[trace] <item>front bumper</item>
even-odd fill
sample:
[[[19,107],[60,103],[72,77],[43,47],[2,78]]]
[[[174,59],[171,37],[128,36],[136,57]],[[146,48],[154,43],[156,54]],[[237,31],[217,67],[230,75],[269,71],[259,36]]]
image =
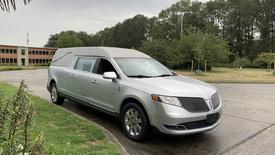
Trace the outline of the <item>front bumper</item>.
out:
[[[215,128],[219,125],[220,121],[220,117],[222,112],[222,106],[221,102],[219,107],[215,109],[211,109],[210,111],[201,113],[192,113],[185,110],[184,108],[166,104],[160,103],[155,103],[154,110],[151,114],[154,117],[151,117],[151,125],[152,125],[157,128],[160,132],[167,134],[176,135],[185,135],[192,134],[209,131]],[[212,115],[216,115],[220,116],[210,123],[208,123],[209,118],[207,117]]]

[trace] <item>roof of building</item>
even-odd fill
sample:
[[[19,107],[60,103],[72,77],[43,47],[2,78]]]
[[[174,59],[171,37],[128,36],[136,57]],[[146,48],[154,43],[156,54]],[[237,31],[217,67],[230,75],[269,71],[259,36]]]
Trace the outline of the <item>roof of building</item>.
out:
[[[27,46],[23,46],[9,45],[0,45],[0,49],[1,47],[4,48],[2,47],[9,48],[18,48],[19,47],[32,49],[43,50],[56,50],[59,48],[45,47],[32,47],[28,46],[27,48]]]
[[[66,48],[60,49],[56,52],[59,53],[66,53],[71,52],[75,55],[79,55],[96,56],[101,56],[113,58],[124,57],[144,57],[149,58],[151,57],[139,51],[133,49],[129,49],[110,47],[75,47],[73,48]]]

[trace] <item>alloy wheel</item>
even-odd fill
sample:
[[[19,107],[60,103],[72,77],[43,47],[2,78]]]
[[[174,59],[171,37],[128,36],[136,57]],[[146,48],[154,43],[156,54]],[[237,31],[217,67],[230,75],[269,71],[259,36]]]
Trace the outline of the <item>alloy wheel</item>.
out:
[[[51,92],[51,98],[54,103],[57,102],[57,92],[56,87],[52,87]]]
[[[128,133],[132,136],[137,136],[141,133],[142,129],[142,120],[140,114],[137,110],[133,108],[129,108],[125,113],[124,119],[125,125],[125,127]]]

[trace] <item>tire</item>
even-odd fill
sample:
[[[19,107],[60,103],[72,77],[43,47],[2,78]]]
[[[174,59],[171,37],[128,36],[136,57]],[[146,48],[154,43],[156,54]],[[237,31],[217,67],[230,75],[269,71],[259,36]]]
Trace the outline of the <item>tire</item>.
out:
[[[64,103],[65,98],[63,97],[58,94],[58,90],[56,84],[54,83],[52,83],[50,87],[50,91],[51,99],[54,104],[61,105]]]
[[[140,141],[144,140],[148,137],[150,128],[150,124],[148,120],[144,110],[137,104],[132,102],[125,105],[122,111],[122,126],[123,130],[127,137],[135,141]]]

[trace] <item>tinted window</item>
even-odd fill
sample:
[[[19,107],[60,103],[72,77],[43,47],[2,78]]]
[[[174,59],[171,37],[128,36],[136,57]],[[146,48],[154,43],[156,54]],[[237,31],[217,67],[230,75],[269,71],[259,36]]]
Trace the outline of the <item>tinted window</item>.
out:
[[[93,67],[94,67],[96,60],[96,58],[78,58],[77,62],[74,68],[74,69],[84,71],[90,72]]]
[[[99,63],[98,68],[96,72],[98,74],[104,75],[103,74],[103,73],[108,72],[116,72],[115,68],[113,66],[108,60],[102,59],[101,59]]]

